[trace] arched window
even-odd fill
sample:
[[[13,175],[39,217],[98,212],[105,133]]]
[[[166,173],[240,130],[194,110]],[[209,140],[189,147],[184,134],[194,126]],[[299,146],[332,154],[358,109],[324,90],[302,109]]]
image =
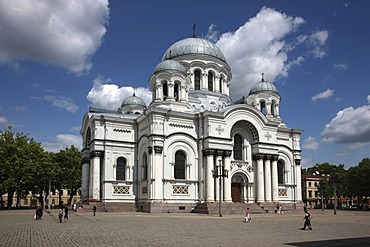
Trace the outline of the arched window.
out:
[[[120,157],[117,159],[116,174],[116,180],[125,180],[126,178],[126,159],[122,157]]]
[[[143,158],[143,171],[142,178],[143,180],[147,180],[148,176],[148,168],[147,155],[148,154],[144,153]]]
[[[177,151],[175,154],[175,158],[174,175],[175,179],[185,179],[185,168],[186,156],[184,152],[182,151]]]
[[[164,100],[166,100],[168,96],[168,86],[166,81],[163,85],[163,96]]]
[[[91,130],[92,129],[88,128],[86,136],[86,144],[85,142],[86,147],[90,144],[91,140]]]
[[[241,136],[242,135],[236,134],[234,137],[234,146],[233,148],[234,160],[242,160],[243,154],[242,156],[243,150],[243,140]]]
[[[266,105],[265,101],[261,101],[260,104],[261,109],[260,109],[262,113],[266,115]]]
[[[276,116],[275,109],[276,105],[276,101],[274,100],[272,100],[271,109],[271,114],[274,116]]]
[[[178,83],[175,83],[174,86],[174,96],[176,101],[179,101],[179,87]]]
[[[285,172],[284,165],[283,161],[279,160],[278,163],[278,184],[284,184],[284,174]]]
[[[210,71],[208,74],[208,91],[213,91],[213,75]]]
[[[222,91],[222,85],[223,77],[221,74],[219,81],[219,89],[220,93],[224,93]]]
[[[195,90],[200,90],[201,73],[199,70],[198,71],[197,69],[194,73],[194,81],[195,85],[193,86],[195,86]]]

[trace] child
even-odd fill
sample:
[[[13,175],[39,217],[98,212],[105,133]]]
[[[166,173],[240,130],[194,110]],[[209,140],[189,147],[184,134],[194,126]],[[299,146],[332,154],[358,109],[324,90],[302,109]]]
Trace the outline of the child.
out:
[[[63,211],[61,208],[59,211],[59,220],[61,224],[62,222],[63,215]]]
[[[245,222],[251,222],[250,210],[248,207],[246,211]]]

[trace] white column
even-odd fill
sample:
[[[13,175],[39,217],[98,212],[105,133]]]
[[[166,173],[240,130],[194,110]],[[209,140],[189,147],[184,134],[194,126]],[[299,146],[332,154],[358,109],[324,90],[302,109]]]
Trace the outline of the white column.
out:
[[[206,170],[206,201],[209,202],[214,201],[214,181],[212,171],[213,173],[214,166],[214,162],[213,153],[209,150],[207,150],[207,159]]]
[[[279,202],[278,187],[278,175],[277,160],[277,156],[276,158],[274,157],[272,161],[272,170],[271,168],[272,174],[271,173],[272,183],[272,201],[275,202]]]
[[[208,76],[207,72],[202,72],[202,82],[201,89],[208,89]]]
[[[153,163],[154,175],[154,188],[153,199],[155,200],[159,200],[159,201],[163,199],[163,181],[162,183],[163,175],[163,171],[162,154],[163,148],[161,147],[155,146],[154,148],[153,146],[154,159],[153,157],[154,165]]]
[[[257,202],[263,202],[265,201],[264,194],[264,177],[263,160],[263,156],[261,155],[258,156],[257,165],[257,182],[256,180],[257,186]]]
[[[300,160],[295,160],[296,164],[295,166],[296,178],[295,185],[296,183],[296,200],[297,202],[301,202],[302,201],[302,197],[301,182],[301,171]]]
[[[265,174],[264,178],[265,182],[265,201],[267,202],[271,202],[271,169],[270,156],[268,156],[266,160],[264,162],[264,170]]]
[[[81,184],[81,197],[82,199],[89,198],[89,187],[90,169],[90,159],[83,159],[82,171]]]
[[[231,191],[231,179],[230,174],[229,176],[224,178],[224,197],[225,195],[224,201],[227,202],[232,202]],[[230,158],[227,152],[225,159],[224,157],[224,162],[225,170],[229,171],[230,173],[231,162]],[[230,156],[231,155],[231,151],[226,151],[229,152],[230,152]]]
[[[91,184],[92,194],[90,194],[90,198],[94,200],[99,200],[100,198],[100,162],[101,152],[99,151],[95,151],[91,154],[92,160],[91,159],[92,173],[92,179]]]

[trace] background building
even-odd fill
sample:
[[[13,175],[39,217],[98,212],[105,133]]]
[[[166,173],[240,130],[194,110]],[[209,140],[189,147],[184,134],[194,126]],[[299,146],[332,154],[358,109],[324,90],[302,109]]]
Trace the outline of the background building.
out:
[[[155,68],[150,80],[152,91],[152,103],[147,107],[142,99],[135,94],[123,100],[121,107],[116,112],[92,108],[84,115],[81,132],[83,139],[83,158],[81,198],[89,203],[102,203],[106,209],[115,205],[115,210],[136,210],[148,212],[188,212],[202,203],[210,204],[221,201],[227,206],[232,204],[257,203],[265,207],[284,203],[287,208],[301,202],[301,159],[300,138],[301,130],[286,127],[280,114],[281,97],[274,84],[264,80],[263,76],[240,100],[233,102],[229,96],[229,88],[232,77],[232,72],[221,50],[209,41],[195,37],[181,40],[170,46],[164,54],[162,60]],[[214,176],[220,165],[228,173],[220,188],[218,180]]]

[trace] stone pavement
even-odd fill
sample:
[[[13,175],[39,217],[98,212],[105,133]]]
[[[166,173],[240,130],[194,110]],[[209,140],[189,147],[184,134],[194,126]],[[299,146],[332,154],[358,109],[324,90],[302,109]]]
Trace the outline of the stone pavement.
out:
[[[109,213],[97,212],[97,216],[92,216],[92,212],[72,212],[67,223],[58,223],[58,210],[54,209],[51,213],[44,212],[42,220],[33,220],[34,210],[0,210],[0,246],[136,246],[275,246],[329,246],[333,247],[340,246],[370,246],[370,212],[340,211],[335,216],[332,210],[311,210],[313,229],[304,231],[299,229],[303,226],[303,212],[299,214],[292,213],[283,215],[273,214],[252,214],[252,223],[244,223],[244,215],[224,215],[220,217],[216,215],[176,214],[117,213]]]

